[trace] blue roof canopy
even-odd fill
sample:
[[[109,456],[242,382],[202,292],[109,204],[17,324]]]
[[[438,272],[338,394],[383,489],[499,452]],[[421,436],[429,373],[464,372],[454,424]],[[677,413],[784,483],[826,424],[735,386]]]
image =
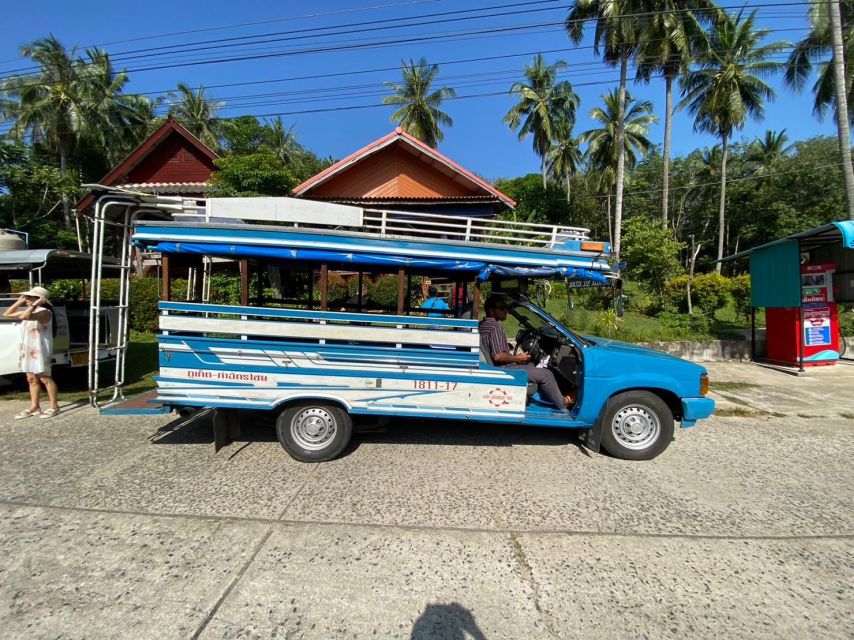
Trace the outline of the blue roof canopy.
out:
[[[546,277],[555,276],[581,278],[603,283],[610,266],[604,253],[581,250],[580,245],[550,249],[514,244],[460,242],[446,240],[430,241],[383,237],[373,234],[289,227],[151,222],[139,224],[134,235],[134,244],[169,254],[192,254],[239,258],[251,257],[279,261],[304,261],[361,267],[407,268],[411,270],[464,272],[475,273],[480,280],[486,280],[492,275]]]

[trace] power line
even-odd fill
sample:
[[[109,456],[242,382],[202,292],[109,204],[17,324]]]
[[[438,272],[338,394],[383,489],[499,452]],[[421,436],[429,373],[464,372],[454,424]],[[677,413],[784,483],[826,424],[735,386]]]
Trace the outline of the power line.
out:
[[[221,109],[249,109],[260,106],[279,104],[333,101],[372,96],[387,95],[387,92],[352,93],[353,90],[366,90],[378,88],[379,84],[373,83],[343,87],[326,87],[279,92],[252,94],[241,96],[230,96],[226,99],[237,101],[244,100],[274,98],[282,96],[308,96],[304,99],[278,100],[269,100],[261,102],[223,105]],[[387,106],[380,103],[347,105],[339,107],[282,111],[270,114],[241,114],[262,118],[266,117],[300,115],[381,108]],[[473,74],[462,74],[448,78],[464,78],[503,75],[515,73],[511,70],[481,72]],[[589,82],[573,82],[573,87],[612,85],[617,82],[618,78]],[[502,56],[488,56],[467,60],[449,61],[445,64],[508,58],[527,54],[507,54]],[[499,91],[461,96],[456,99],[478,98],[510,95],[507,91]],[[578,73],[571,70],[560,74],[570,79],[597,74],[599,72],[586,72]],[[322,98],[311,98],[316,93],[343,90],[348,91],[337,96],[326,96]],[[602,62],[593,61],[573,66],[574,68],[599,66]],[[331,77],[351,75],[356,72],[341,72],[327,75]],[[219,120],[231,120],[242,116],[221,116]],[[475,86],[482,83],[461,83],[456,86]],[[11,125],[1,133],[6,133],[11,129]],[[396,66],[384,70],[397,70]],[[375,70],[364,70],[365,74]],[[147,125],[136,125],[142,127]]]
[[[272,23],[293,21],[351,13],[358,13],[381,9],[406,7],[428,3],[437,3],[443,0],[413,0],[408,2],[352,8],[281,18],[272,19],[226,25],[149,35],[88,45],[79,48],[101,48],[116,44],[120,44],[199,33],[233,29]],[[20,57],[0,61],[0,64],[16,62],[24,58]]]
[[[138,49],[111,54],[111,60],[116,61],[185,53],[188,51],[175,51],[177,49],[217,43],[216,46],[201,46],[189,51],[200,51],[237,46],[243,46],[285,40],[298,40],[354,33],[421,26],[509,15],[516,15],[525,11],[487,14],[479,16],[460,17],[460,15],[497,9],[555,3],[560,0],[525,0],[527,1],[469,9],[431,13],[413,16],[361,22],[348,23],[328,26],[234,37],[230,38],[205,40],[196,42]],[[454,15],[456,17],[439,20],[428,20],[400,25],[387,25],[391,23]],[[37,71],[37,67],[31,66],[7,71],[3,73],[27,72],[24,75]],[[562,7],[550,7],[526,11],[557,10]],[[258,39],[269,38],[247,43],[239,43],[238,41]],[[333,31],[330,33],[315,33],[322,31]],[[336,29],[346,29],[335,33]],[[273,39],[268,39],[273,36],[278,36]]]
[[[445,37],[452,37],[450,34],[402,38],[395,40],[375,42],[362,45],[347,45],[331,48],[310,49],[299,51],[280,51],[267,54],[235,56],[218,59],[175,63],[128,69],[127,72],[138,72],[181,67],[244,61],[275,57],[279,57],[345,50],[350,50],[399,44],[410,44],[415,42],[435,40]],[[458,33],[453,36],[458,38],[468,35],[481,33],[485,34],[552,26],[563,26],[566,22],[562,20],[557,22],[499,28],[468,32]],[[772,2],[753,5],[757,7],[805,6],[809,2]],[[643,16],[648,15],[652,12],[626,14],[632,16]],[[737,6],[729,7],[725,6],[721,9],[734,8],[741,8]],[[538,0],[542,2],[550,2],[554,0]],[[515,3],[521,5],[530,3]]]
[[[511,27],[485,29],[453,34],[442,34],[430,36],[415,37],[381,42],[374,42],[363,45],[347,45],[331,48],[318,48],[279,52],[249,56],[242,56],[213,60],[208,60],[197,62],[179,63],[125,70],[128,73],[156,70],[187,66],[193,66],[276,57],[283,57],[324,53],[333,53],[342,51],[362,49],[423,41],[434,41],[463,36],[473,36],[466,39],[512,35],[515,31],[549,26],[553,27],[564,24],[560,23],[544,23]],[[771,32],[778,33],[798,31],[806,31],[807,27],[797,28],[767,30]],[[555,51],[577,51],[593,49],[593,45],[573,47]],[[41,81],[21,84],[20,89],[42,85]],[[87,77],[81,77],[76,81],[85,81]],[[235,86],[243,83],[233,83],[225,86]],[[149,95],[151,91],[146,94],[123,94],[126,95]],[[451,61],[440,64],[455,64]]]

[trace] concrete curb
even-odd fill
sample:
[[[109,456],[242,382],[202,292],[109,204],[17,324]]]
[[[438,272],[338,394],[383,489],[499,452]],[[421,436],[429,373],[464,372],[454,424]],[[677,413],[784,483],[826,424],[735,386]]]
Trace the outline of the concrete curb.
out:
[[[745,361],[751,361],[751,344],[749,336],[743,340],[676,341],[668,342],[664,341],[637,343],[643,346],[696,362]],[[756,352],[758,356],[764,356],[766,351],[765,333],[764,329],[757,329]],[[850,348],[854,345],[854,337],[844,337]]]

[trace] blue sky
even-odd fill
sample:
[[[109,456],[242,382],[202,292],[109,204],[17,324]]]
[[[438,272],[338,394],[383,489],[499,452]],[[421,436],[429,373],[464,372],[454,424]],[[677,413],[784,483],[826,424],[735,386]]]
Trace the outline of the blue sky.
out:
[[[445,111],[455,120],[439,149],[457,162],[489,179],[517,176],[540,169],[529,139],[521,143],[501,120],[514,101],[506,93],[535,52],[542,51],[549,63],[559,58],[570,64],[564,79],[571,81],[582,100],[576,134],[594,126],[587,114],[617,82],[618,72],[599,62],[592,50],[590,28],[581,47],[573,47],[562,28],[553,24],[565,19],[570,2],[529,2],[524,6],[511,0],[318,0],[314,3],[206,0],[149,0],[142,4],[93,1],[31,0],[5,4],[0,32],[0,77],[28,65],[18,58],[18,45],[52,33],[68,46],[102,44],[116,58],[117,67],[132,70],[128,92],[164,92],[182,81],[192,86],[264,81],[258,84],[211,89],[211,94],[223,103],[222,116],[292,112],[282,116],[286,125],[294,125],[300,142],[321,156],[342,157],[392,130],[389,107],[378,107],[384,81],[397,81],[400,71],[355,72],[399,67],[401,59],[424,57],[441,65],[439,84],[455,87],[459,96],[490,93],[497,95],[447,101]],[[749,140],[769,129],[786,129],[792,140],[836,133],[831,117],[820,122],[812,115],[810,91],[795,95],[777,78],[770,80],[779,97],[767,107],[764,122],[750,122],[741,135]],[[759,25],[774,30],[767,39],[797,41],[805,35],[807,3],[790,0],[755,0],[737,4],[757,7]],[[192,53],[195,62],[240,55],[262,55],[312,49],[311,53],[145,71],[133,69],[187,61],[189,54],[134,58],[129,57],[152,53],[151,48],[194,43],[213,40],[205,51]],[[673,154],[682,154],[715,141],[693,132],[690,116],[681,112],[674,120]],[[659,80],[629,88],[636,97],[653,101],[656,113],[663,122],[664,83]],[[263,44],[224,50],[224,39],[272,33]],[[333,51],[324,49],[427,36],[433,40]],[[501,6],[505,7],[454,16],[418,18],[427,14]],[[405,18],[446,22],[398,28],[401,23],[380,22]],[[349,33],[319,37],[316,29],[338,25]],[[649,133],[655,143],[662,142],[662,122]],[[472,15],[512,12],[516,14],[465,20]],[[460,61],[497,56],[505,58],[475,62]],[[528,30],[496,31],[531,24]],[[317,109],[341,109],[314,113],[291,113]],[[296,77],[303,79],[271,83],[265,81]],[[209,29],[238,23],[245,26],[225,29]],[[202,29],[208,31],[179,35],[175,32]],[[337,77],[316,77],[332,73],[344,74]],[[492,33],[470,34],[491,28]]]

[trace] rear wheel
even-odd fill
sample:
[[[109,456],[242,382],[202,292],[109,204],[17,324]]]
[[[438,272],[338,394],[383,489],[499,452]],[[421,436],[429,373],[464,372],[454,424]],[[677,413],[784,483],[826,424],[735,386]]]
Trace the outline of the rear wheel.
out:
[[[630,460],[648,460],[654,458],[664,451],[672,440],[674,431],[674,421],[672,412],[663,400],[654,394],[646,391],[631,391],[614,396],[608,401],[602,420],[602,446],[612,455],[618,458]]]
[[[297,403],[287,408],[279,415],[276,425],[277,436],[281,445],[294,459],[304,462],[320,462],[332,460],[341,453],[350,441],[352,433],[352,419],[348,413],[335,404],[319,401]]]

